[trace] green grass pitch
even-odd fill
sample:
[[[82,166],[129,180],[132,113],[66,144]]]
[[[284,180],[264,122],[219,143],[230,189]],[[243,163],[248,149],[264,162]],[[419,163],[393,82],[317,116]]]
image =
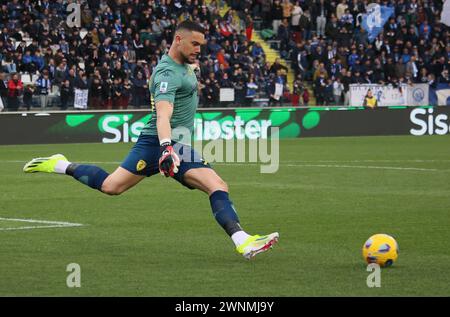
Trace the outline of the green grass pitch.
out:
[[[63,152],[71,161],[97,162],[108,171],[112,171],[128,152],[131,144],[24,145],[0,147],[0,217],[80,223],[81,227],[40,228],[25,230],[0,230],[0,296],[7,296],[343,296],[450,296],[450,136],[412,137],[317,138],[284,140],[280,143],[280,170],[274,174],[260,174],[258,165],[220,164],[215,168],[229,184],[232,198],[245,229],[252,234],[279,231],[280,240],[273,250],[248,261],[237,254],[231,241],[214,220],[205,193],[185,189],[176,182],[157,175],[148,179],[120,197],[109,197],[84,186],[68,177],[57,175],[21,173],[23,164],[33,157]],[[399,260],[390,268],[381,270],[381,288],[370,288],[366,285],[367,271],[361,255],[362,245],[369,236],[376,233],[388,233],[396,238],[400,247]],[[81,267],[81,288],[68,288],[66,267],[69,263],[78,263]],[[0,229],[22,227],[24,223],[0,220]],[[39,226],[35,222],[25,226]]]

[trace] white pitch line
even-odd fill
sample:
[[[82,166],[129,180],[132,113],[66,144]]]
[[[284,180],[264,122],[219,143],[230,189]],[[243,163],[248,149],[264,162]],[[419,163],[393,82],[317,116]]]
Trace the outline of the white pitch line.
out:
[[[78,226],[70,225],[72,226],[64,225],[50,225],[48,226],[34,226],[18,227],[4,228],[0,228],[0,231],[4,231],[23,230],[38,229],[53,228],[61,228],[76,227],[80,227]]]
[[[54,221],[39,220],[31,219],[6,218],[0,217],[0,220],[7,221],[21,222],[34,223],[46,224],[47,225],[39,226],[30,226],[18,227],[0,228],[0,231],[25,230],[34,229],[49,228],[53,228],[74,227],[78,227],[83,226],[83,224],[66,222]]]
[[[425,159],[423,160],[419,159],[393,160],[375,160],[370,160],[290,160],[282,161],[283,165],[285,163],[399,163],[406,162],[425,163],[448,162],[450,162],[450,160],[433,160],[435,159],[429,160]],[[124,161],[77,161],[77,163],[94,164],[120,164]],[[25,163],[29,161],[17,160],[0,160],[0,163]],[[234,164],[231,161],[230,164]]]
[[[288,164],[280,163],[279,166],[296,167],[300,167],[333,168],[348,168],[365,169],[400,170],[408,171],[412,171],[433,172],[446,171],[448,170],[429,169],[425,168],[405,167],[378,166],[373,166],[367,165],[369,166],[345,165],[333,165],[327,164],[329,165],[319,164]],[[246,164],[238,163],[212,163],[213,165],[226,166],[226,165],[231,166],[243,166],[254,165],[258,166],[262,164],[268,164],[266,163],[244,163]]]
[[[122,162],[123,161],[118,162],[120,161],[114,162],[116,161],[78,161],[75,163],[84,164],[121,164]],[[0,160],[0,163],[21,163],[25,164],[26,163],[30,161],[14,160],[3,160],[5,161]]]
[[[379,162],[388,163],[398,162],[396,163],[407,162],[427,163],[440,162],[450,162],[450,160],[433,160],[435,159],[430,160],[426,159],[422,160],[423,159],[389,160],[375,160],[370,160],[290,160],[282,161],[282,163],[375,163]],[[77,163],[98,164],[120,164],[124,161],[77,161]],[[0,160],[0,163],[24,163],[29,162],[22,160]]]
[[[301,164],[304,163],[308,163],[312,162],[317,163],[381,163],[415,162],[417,163],[421,162],[423,163],[440,162],[449,162],[445,160],[365,160],[343,161],[284,161],[278,164],[281,166],[294,167],[308,167],[331,168],[346,168],[369,169],[399,170],[412,171],[437,172],[446,172],[450,170],[435,169],[411,167],[394,167],[390,166],[352,165],[324,164]],[[223,166],[258,166],[264,164],[265,166],[269,162],[237,162],[239,163],[231,162],[211,162],[212,165]],[[107,161],[93,161],[85,162],[81,161],[77,163],[90,164],[118,165],[123,162]],[[27,163],[24,161],[0,161],[0,163]]]
[[[330,168],[347,168],[368,169],[375,169],[396,170],[406,170],[417,171],[436,172],[441,170],[435,169],[418,168],[412,167],[401,167],[379,166],[366,166],[344,165],[333,165],[313,164],[287,164],[284,166],[295,167],[309,167]]]
[[[405,162],[424,163],[446,162],[450,162],[450,160],[429,160],[425,159],[423,160],[419,159],[393,160],[383,160],[385,159],[377,160],[372,159],[370,160],[307,160],[303,161],[303,160],[298,161],[298,160],[291,161],[287,160],[288,161],[283,161],[283,163],[401,163]]]

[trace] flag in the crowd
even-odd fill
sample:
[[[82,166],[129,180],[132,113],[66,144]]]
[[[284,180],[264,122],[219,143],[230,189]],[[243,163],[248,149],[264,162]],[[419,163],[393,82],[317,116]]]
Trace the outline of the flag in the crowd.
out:
[[[450,26],[450,0],[445,0],[441,14],[441,23],[446,24],[444,25]]]
[[[438,84],[435,88],[430,88],[429,102],[431,105],[438,106],[450,106],[450,85],[446,83],[440,83],[442,84]]]
[[[368,38],[370,42],[373,42],[376,38],[382,31],[385,24],[388,20],[394,13],[394,8],[385,6],[381,6],[377,4],[370,4],[367,9],[367,13],[363,15],[362,22],[362,26],[368,34]]]

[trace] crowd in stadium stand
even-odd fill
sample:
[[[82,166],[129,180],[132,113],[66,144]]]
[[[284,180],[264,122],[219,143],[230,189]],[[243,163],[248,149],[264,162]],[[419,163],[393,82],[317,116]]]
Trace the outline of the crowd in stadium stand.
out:
[[[384,29],[373,42],[369,41],[368,34],[362,26],[362,16],[366,11],[366,7],[371,1],[326,1],[298,1],[293,5],[288,1],[283,1],[278,9],[272,9],[271,15],[275,16],[273,27],[281,44],[282,55],[289,56],[297,74],[300,74],[301,80],[312,81],[318,104],[349,104],[349,84],[390,84],[394,86],[404,83],[428,83],[433,86],[437,83],[449,84],[450,54],[449,28],[440,22],[442,1],[424,0],[392,0],[372,1],[381,5],[393,7],[395,13],[385,24]]]
[[[191,19],[201,24],[206,30],[207,43],[198,59],[200,102],[203,107],[220,106],[220,88],[234,88],[235,105],[251,106],[257,98],[267,98],[270,106],[286,102],[296,105],[307,105],[310,97],[307,87],[311,87],[318,104],[348,104],[349,85],[353,83],[377,83],[397,85],[401,83],[449,83],[450,53],[449,28],[439,22],[442,8],[442,0],[378,0],[374,2],[395,8],[395,14],[385,25],[384,30],[373,42],[369,42],[367,32],[362,28],[361,17],[370,1],[278,0],[226,1],[231,9],[222,17],[220,13],[223,0],[202,1],[196,0],[121,0],[81,1],[81,28],[67,25],[67,5],[76,1],[50,0],[0,1],[0,53],[1,63],[0,86],[3,105],[10,110],[54,107],[66,109],[73,106],[75,89],[89,90],[88,109],[124,109],[131,105],[136,108],[149,107],[148,81],[157,63],[170,45],[176,24],[184,19]],[[259,43],[252,41],[257,22],[263,36],[277,45],[281,57],[288,61],[295,75],[294,84],[287,83],[286,73],[290,70],[279,61],[267,62],[265,52]],[[276,84],[283,84],[283,93],[280,99],[275,96]]]

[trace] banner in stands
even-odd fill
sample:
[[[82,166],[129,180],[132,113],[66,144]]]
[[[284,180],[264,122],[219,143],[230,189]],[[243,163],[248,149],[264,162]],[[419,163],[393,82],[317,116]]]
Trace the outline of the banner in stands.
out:
[[[235,99],[235,92],[233,88],[220,88],[220,102],[233,102]]]
[[[429,85],[427,84],[416,84],[412,85],[406,85],[406,104],[410,106],[421,106],[428,105],[430,104],[429,95],[430,97],[430,92]]]
[[[449,106],[450,106],[450,84],[443,83],[439,84],[438,84],[430,89],[430,105]]]
[[[391,7],[378,5],[380,4],[371,3],[367,7],[367,14],[363,14],[362,21],[362,26],[368,34],[368,38],[370,42],[373,42],[376,38],[383,30],[384,26],[390,17],[394,15],[395,9]]]
[[[194,140],[239,139],[271,138],[271,127],[278,127],[279,138],[347,136],[406,135],[441,135],[450,133],[450,107],[387,107],[370,110],[359,107],[337,108],[248,108],[226,109],[200,109],[195,117],[194,132]],[[63,143],[83,143],[96,142],[101,143],[136,142],[139,134],[152,115],[146,111],[137,110],[118,112],[88,112],[23,113],[0,113],[0,144],[40,144]]]
[[[450,0],[445,0],[443,6],[443,8],[441,12],[441,23],[442,23],[450,27]]]
[[[424,84],[402,85],[399,87],[395,87],[391,85],[365,84],[360,85],[358,84],[352,84],[350,87],[350,105],[354,107],[358,107],[363,105],[364,99],[369,89],[372,91],[373,95],[377,98],[378,106],[422,106],[429,105],[429,84]]]
[[[74,94],[74,108],[79,109],[87,109],[88,97],[88,90],[86,89],[75,89]]]

